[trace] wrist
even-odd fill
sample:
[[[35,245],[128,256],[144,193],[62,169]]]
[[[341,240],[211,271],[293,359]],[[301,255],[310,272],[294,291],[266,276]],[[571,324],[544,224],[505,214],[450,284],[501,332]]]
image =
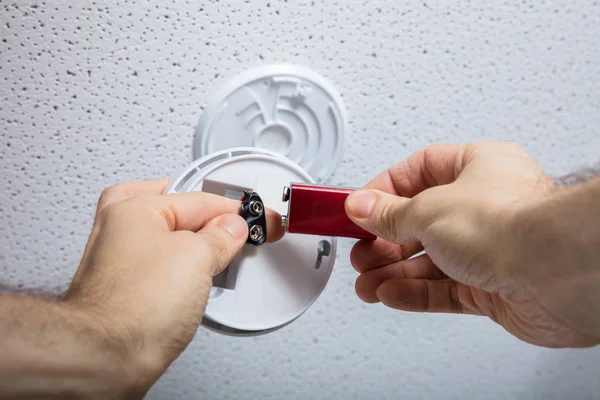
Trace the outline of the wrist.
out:
[[[579,187],[561,187],[555,186],[553,190],[549,191],[544,195],[517,205],[511,210],[509,218],[509,229],[514,232],[514,242],[510,245],[514,252],[510,260],[514,267],[512,271],[517,278],[524,282],[537,283],[575,272],[582,273],[575,269],[567,268],[573,259],[574,255],[584,251],[588,244],[580,240],[578,233],[585,229],[585,225],[590,222],[588,215],[583,221],[573,218],[573,213],[585,212],[577,204],[581,195]]]
[[[516,243],[518,247],[513,269],[523,284],[527,285],[540,305],[565,324],[590,339],[590,343],[600,343],[600,178],[571,187],[560,189],[534,203],[528,204],[516,213]]]
[[[531,224],[531,233],[538,250],[537,259],[545,261],[552,268],[551,273],[564,277],[594,276],[600,273],[600,179],[594,179],[579,185],[558,190],[543,200],[541,204],[537,205],[536,210],[526,210],[530,216],[528,220]]]
[[[86,331],[89,343],[89,350],[93,356],[94,360],[92,368],[96,371],[100,387],[107,387],[106,382],[111,382],[110,387],[113,391],[108,398],[143,398],[147,391],[163,372],[162,364],[148,352],[144,345],[142,335],[131,331],[126,323],[120,323],[117,318],[111,318],[109,314],[91,305],[87,305],[80,301],[68,301],[55,303],[69,315],[77,321],[78,329]]]

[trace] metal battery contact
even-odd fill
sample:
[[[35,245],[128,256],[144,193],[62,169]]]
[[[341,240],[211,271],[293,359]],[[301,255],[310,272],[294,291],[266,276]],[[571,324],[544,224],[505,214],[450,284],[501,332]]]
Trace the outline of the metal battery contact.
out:
[[[281,215],[281,226],[285,227],[287,233],[287,231],[289,221],[289,213],[291,201],[291,189],[288,185],[283,188],[282,197],[282,202],[287,202],[288,204],[288,211],[287,215]]]
[[[242,199],[241,208],[241,215],[247,223],[249,232],[246,243],[251,246],[259,246],[265,243],[267,238],[267,224],[264,204],[260,196],[256,192],[244,191],[244,195]]]

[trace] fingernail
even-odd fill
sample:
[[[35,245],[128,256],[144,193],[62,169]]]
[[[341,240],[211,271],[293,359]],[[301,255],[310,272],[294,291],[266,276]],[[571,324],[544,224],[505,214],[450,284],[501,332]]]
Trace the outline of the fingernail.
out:
[[[359,190],[349,195],[347,202],[347,210],[350,215],[356,218],[363,218],[367,217],[372,214],[375,204],[377,200],[377,196],[373,192],[366,190]]]
[[[233,237],[237,239],[243,238],[248,235],[247,230],[248,230],[247,225],[243,219],[239,216],[231,214],[222,216],[218,224],[223,228]]]

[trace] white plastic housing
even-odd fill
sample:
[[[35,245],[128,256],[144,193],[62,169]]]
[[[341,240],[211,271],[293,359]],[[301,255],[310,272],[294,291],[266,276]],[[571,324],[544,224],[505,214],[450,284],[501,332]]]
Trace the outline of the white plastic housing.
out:
[[[297,65],[278,64],[262,66],[245,71],[229,80],[210,98],[197,127],[194,142],[194,159],[228,148],[245,146],[271,150],[290,159],[304,169],[319,183],[325,182],[335,170],[342,159],[347,119],[345,110],[341,97],[333,85],[324,77],[312,70]]]
[[[203,324],[224,333],[239,335],[254,335],[268,332],[282,327],[299,317],[320,295],[329,279],[334,264],[337,243],[335,238],[286,234],[283,239],[278,242],[257,247],[246,246],[225,271],[214,278]],[[314,182],[310,176],[298,165],[275,153],[254,148],[235,148],[217,152],[195,161],[178,177],[172,182],[166,193],[184,193],[192,191],[205,191],[241,200],[243,190],[257,191],[267,207],[284,214],[288,205],[281,200],[282,188],[293,182]],[[322,256],[317,269],[319,243],[324,240],[329,241],[332,249],[327,256]]]

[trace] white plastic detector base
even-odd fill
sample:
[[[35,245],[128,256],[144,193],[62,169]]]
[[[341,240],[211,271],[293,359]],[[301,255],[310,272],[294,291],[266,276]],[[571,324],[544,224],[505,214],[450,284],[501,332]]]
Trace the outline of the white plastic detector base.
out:
[[[266,333],[282,327],[293,321],[309,308],[326,286],[334,265],[337,244],[334,238],[286,234],[281,241],[257,247],[246,247],[224,272],[214,278],[203,324],[207,327],[226,334],[239,335],[254,335]],[[192,191],[205,191],[240,200],[243,190],[257,191],[267,207],[284,214],[288,208],[281,198],[283,187],[293,182],[314,183],[313,179],[299,166],[274,152],[253,148],[235,148],[216,152],[194,162],[172,182],[166,193],[184,193]],[[316,268],[319,244],[324,240],[329,242],[331,249],[328,255],[322,257],[319,268]]]
[[[198,158],[226,148],[245,146],[267,149],[287,157],[300,166],[319,183],[325,182],[340,164],[342,158],[347,124],[347,117],[341,97],[335,88],[328,80],[312,70],[297,65],[280,64],[263,66],[245,71],[228,82],[210,99],[197,127],[194,142],[194,158]]]

